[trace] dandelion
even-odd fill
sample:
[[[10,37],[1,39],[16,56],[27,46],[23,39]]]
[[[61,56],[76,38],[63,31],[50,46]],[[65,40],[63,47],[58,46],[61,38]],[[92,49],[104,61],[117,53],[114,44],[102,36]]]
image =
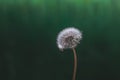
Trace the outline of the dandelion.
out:
[[[69,27],[71,28],[67,28],[63,30],[58,34],[57,41],[58,48],[61,50],[68,49],[72,49],[74,54],[74,66],[73,75],[73,79],[71,80],[75,80],[77,67],[77,57],[75,47],[79,44],[81,39],[82,39],[82,35],[81,31],[80,31],[77,29],[73,27]]]

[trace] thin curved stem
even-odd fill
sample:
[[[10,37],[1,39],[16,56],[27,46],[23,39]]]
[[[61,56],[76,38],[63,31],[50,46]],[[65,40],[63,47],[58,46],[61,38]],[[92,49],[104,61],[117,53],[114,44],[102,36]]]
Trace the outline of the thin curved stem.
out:
[[[77,56],[75,48],[72,48],[74,55],[74,65],[73,76],[72,80],[75,80],[76,76],[77,66]]]

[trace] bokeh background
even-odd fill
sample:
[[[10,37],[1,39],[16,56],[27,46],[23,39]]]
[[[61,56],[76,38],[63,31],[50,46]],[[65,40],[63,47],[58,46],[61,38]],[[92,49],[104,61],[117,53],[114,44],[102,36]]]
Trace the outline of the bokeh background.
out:
[[[83,34],[83,38],[80,44],[76,49],[78,58],[78,64],[77,75],[76,80],[120,80],[120,0],[0,0],[0,80],[72,80],[73,64],[73,55],[72,50],[65,50],[62,52],[57,48],[56,41],[57,34],[63,29],[67,27],[71,27],[73,26],[81,30]]]

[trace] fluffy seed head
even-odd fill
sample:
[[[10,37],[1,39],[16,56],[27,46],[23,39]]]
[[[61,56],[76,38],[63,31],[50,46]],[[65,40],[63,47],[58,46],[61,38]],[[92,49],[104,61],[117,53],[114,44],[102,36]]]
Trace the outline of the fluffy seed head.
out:
[[[81,38],[82,40],[82,33],[77,29],[73,27],[69,27],[71,28],[67,28],[63,30],[58,34],[57,41],[58,48],[61,50],[71,48],[75,48],[76,47],[78,43],[80,43]]]

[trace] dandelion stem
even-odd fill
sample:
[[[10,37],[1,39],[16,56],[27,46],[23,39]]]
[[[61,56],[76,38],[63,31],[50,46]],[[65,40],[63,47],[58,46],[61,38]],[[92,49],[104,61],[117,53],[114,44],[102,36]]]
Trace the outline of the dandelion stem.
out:
[[[77,66],[77,57],[75,48],[72,48],[74,55],[74,65],[73,76],[72,80],[75,80],[76,76]]]

